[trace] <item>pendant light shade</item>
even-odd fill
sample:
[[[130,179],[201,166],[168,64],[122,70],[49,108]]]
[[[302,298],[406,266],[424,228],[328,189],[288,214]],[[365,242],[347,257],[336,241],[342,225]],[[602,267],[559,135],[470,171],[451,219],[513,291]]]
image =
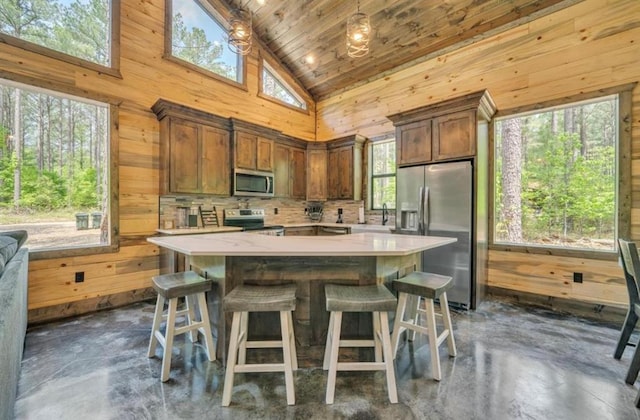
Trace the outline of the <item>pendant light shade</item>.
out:
[[[232,12],[230,22],[229,20],[228,43],[229,49],[235,53],[242,55],[247,55],[251,51],[252,43],[252,17],[251,12],[243,9],[234,9]]]
[[[368,15],[360,12],[359,7],[359,2],[358,0],[357,11],[354,15],[350,16],[347,22],[347,38],[346,42],[347,46],[347,53],[349,57],[357,58],[366,55],[369,51],[369,41],[371,29]]]

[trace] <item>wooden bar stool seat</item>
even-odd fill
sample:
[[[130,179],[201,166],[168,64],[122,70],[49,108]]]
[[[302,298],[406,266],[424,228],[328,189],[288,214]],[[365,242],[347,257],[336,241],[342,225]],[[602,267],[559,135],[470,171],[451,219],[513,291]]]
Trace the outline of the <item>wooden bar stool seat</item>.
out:
[[[206,302],[205,293],[211,289],[213,281],[205,279],[192,271],[155,276],[151,279],[153,287],[158,294],[147,357],[154,357],[158,342],[163,348],[161,382],[169,380],[169,374],[174,336],[189,332],[191,341],[196,341],[198,337],[198,331],[203,334],[208,361],[215,361],[215,349]],[[177,316],[185,315],[185,326],[175,327]],[[185,309],[177,310],[178,298],[185,298]],[[160,330],[162,320],[166,320],[166,327],[164,335]],[[165,303],[168,304],[167,314],[163,314]],[[195,316],[195,309],[198,309],[199,321]]]
[[[393,345],[393,355],[397,353],[400,335],[404,330],[409,330],[413,333],[408,338],[413,341],[416,332],[427,335],[431,353],[431,362],[434,379],[441,380],[441,369],[438,348],[446,338],[448,347],[448,352],[451,357],[456,357],[456,349],[446,291],[454,285],[451,277],[432,273],[418,272],[413,272],[408,275],[393,282],[393,287],[399,294],[391,341]],[[436,316],[441,317],[444,325],[443,331],[438,336],[436,328]],[[435,314],[434,299],[440,299],[440,314]],[[410,307],[409,320],[404,320],[407,313],[407,301],[411,297],[413,301]],[[425,315],[427,327],[419,324],[419,315]],[[425,310],[420,308],[421,297],[425,302]]]
[[[324,358],[323,369],[329,371],[326,394],[326,403],[331,405],[334,401],[335,387],[337,371],[385,370],[386,374],[389,399],[391,403],[397,403],[398,401],[394,368],[389,329],[388,312],[396,309],[397,300],[391,292],[383,285],[360,286],[350,286],[329,284],[325,286],[326,302],[326,308],[330,313],[330,317]],[[358,339],[354,340],[341,340],[340,336],[343,312],[371,312],[373,316],[373,340]],[[375,351],[375,362],[338,362],[339,347],[373,347]]]
[[[222,406],[230,405],[235,373],[260,372],[284,372],[287,398],[287,403],[291,405],[295,404],[295,395],[293,381],[293,371],[298,369],[293,325],[292,312],[296,307],[296,291],[297,287],[295,284],[267,286],[240,285],[233,289],[228,295],[223,298],[223,306],[224,310],[233,314],[222,402]],[[261,341],[248,339],[248,312],[280,312],[281,340]],[[246,348],[283,348],[283,363],[246,363]]]

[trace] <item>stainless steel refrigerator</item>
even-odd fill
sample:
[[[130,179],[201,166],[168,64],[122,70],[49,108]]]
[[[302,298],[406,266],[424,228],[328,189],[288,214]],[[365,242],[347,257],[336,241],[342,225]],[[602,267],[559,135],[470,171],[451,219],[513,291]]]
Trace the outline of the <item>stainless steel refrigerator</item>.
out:
[[[473,169],[471,161],[460,161],[399,168],[397,172],[396,233],[405,234],[456,237],[456,243],[422,252],[422,270],[453,277],[454,287],[446,293],[450,305],[475,309],[474,297],[475,291],[474,260],[475,245],[473,239],[474,212]]]

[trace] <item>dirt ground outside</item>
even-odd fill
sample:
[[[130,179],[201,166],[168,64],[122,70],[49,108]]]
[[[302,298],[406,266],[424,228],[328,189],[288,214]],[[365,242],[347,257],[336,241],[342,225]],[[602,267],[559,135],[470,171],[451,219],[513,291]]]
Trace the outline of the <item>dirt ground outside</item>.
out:
[[[0,225],[0,231],[21,230],[26,230],[28,233],[28,239],[26,245],[31,250],[35,250],[43,248],[84,246],[85,245],[100,245],[100,229],[77,229],[75,221],[56,221],[54,222],[40,222],[25,224],[4,224]]]

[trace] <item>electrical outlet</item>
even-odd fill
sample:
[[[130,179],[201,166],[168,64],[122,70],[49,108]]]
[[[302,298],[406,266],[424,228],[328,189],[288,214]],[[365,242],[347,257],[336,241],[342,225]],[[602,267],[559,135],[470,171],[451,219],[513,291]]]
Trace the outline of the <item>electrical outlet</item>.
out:
[[[274,214],[277,215],[278,213],[278,208],[274,208]]]
[[[75,275],[75,282],[77,283],[84,282],[84,272],[80,271],[82,272],[76,272]]]
[[[573,281],[577,283],[582,283],[583,281],[583,273],[578,272],[574,272],[573,275]]]

